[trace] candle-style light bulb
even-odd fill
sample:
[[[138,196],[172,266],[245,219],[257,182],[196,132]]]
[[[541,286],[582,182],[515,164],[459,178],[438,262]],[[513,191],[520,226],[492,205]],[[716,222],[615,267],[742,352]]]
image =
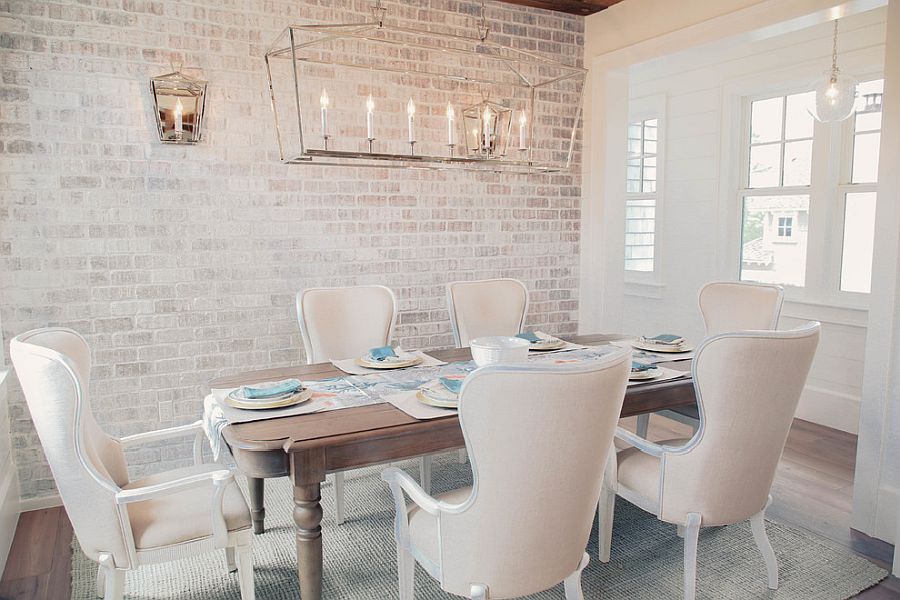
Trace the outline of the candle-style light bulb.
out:
[[[323,88],[322,94],[320,98],[321,114],[321,120],[322,136],[325,138],[329,137],[328,130],[327,113],[329,105],[329,98],[327,94],[327,90]]]
[[[452,146],[455,145],[454,136],[454,128],[455,112],[452,104],[448,102],[447,109],[446,113],[448,121],[448,145]]]
[[[414,121],[415,110],[416,110],[415,104],[412,98],[410,98],[407,105],[408,123],[408,142],[411,143],[415,142]]]
[[[491,114],[490,108],[486,106],[482,117],[483,127],[483,146],[489,153],[491,146],[491,133],[492,129],[491,124]]]
[[[375,104],[371,93],[368,97],[366,104],[367,110],[367,137],[370,141],[374,139],[374,112]]]
[[[527,148],[526,143],[526,132],[527,118],[526,113],[523,109],[520,114],[519,119],[519,149],[524,150]]]
[[[184,107],[180,99],[178,99],[176,104],[174,116],[174,126],[176,133],[183,133],[183,111]]]

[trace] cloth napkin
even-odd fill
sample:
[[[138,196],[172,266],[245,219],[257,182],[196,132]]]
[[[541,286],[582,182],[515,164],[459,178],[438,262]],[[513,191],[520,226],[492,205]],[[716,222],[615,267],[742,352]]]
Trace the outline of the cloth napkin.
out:
[[[267,386],[242,386],[242,391],[244,398],[251,399],[262,399],[269,398],[296,391],[303,387],[300,380],[296,379],[286,379]]]
[[[644,343],[669,346],[676,346],[684,344],[684,339],[680,336],[672,334],[661,334],[654,337],[641,336],[640,341]]]
[[[378,361],[382,361],[390,357],[395,357],[397,356],[392,346],[385,346],[383,347],[374,348],[369,350],[369,355],[371,359]]]
[[[455,394],[459,394],[464,380],[462,379],[453,379],[446,377],[440,377],[439,379],[441,383],[446,389]]]
[[[633,372],[642,372],[650,370],[656,367],[652,365],[639,363],[633,360],[631,370]]]
[[[517,333],[515,337],[523,339],[532,343],[536,343],[542,341],[542,338],[541,338],[533,332],[525,332],[521,333]]]

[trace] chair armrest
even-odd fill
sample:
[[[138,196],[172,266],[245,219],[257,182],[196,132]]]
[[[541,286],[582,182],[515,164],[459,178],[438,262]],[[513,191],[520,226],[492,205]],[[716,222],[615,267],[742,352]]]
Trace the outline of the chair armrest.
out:
[[[412,502],[429,514],[436,515],[440,512],[441,504],[431,496],[425,492],[417,482],[406,472],[396,467],[389,467],[382,472],[382,479],[389,484],[394,495],[398,508],[402,506],[404,515],[406,512],[406,505],[403,499],[402,492],[406,492]]]
[[[641,437],[636,434],[621,427],[617,427],[615,437],[630,444],[642,452],[657,457],[662,456],[669,448],[649,441]]]
[[[194,436],[193,453],[195,464],[202,464],[202,441],[204,433],[202,422],[199,420],[193,423],[164,429],[141,433],[121,438],[119,440],[123,447],[127,447],[193,435]]]

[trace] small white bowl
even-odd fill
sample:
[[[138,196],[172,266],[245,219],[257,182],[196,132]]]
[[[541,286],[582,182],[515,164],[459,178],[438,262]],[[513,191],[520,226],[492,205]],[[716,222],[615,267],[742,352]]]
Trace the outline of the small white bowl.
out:
[[[521,338],[505,336],[487,336],[473,339],[470,343],[471,353],[474,361],[479,367],[492,364],[507,363],[515,363],[527,361],[530,342]]]

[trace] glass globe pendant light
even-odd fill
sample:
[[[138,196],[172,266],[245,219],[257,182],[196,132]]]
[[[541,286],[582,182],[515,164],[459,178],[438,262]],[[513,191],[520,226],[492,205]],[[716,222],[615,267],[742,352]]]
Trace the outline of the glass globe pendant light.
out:
[[[838,20],[834,20],[834,26],[832,60],[832,66],[825,74],[824,78],[815,88],[815,111],[813,115],[819,122],[836,122],[844,120],[851,116],[855,105],[858,83],[856,79],[841,72],[837,65],[837,48]]]

